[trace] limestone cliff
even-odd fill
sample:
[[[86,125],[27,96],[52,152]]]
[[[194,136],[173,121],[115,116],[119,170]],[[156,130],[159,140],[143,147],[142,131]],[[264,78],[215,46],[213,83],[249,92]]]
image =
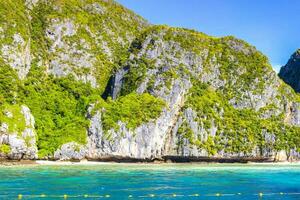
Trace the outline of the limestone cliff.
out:
[[[89,83],[94,87],[104,88],[115,63],[119,61],[121,57],[126,57],[126,52],[131,42],[139,31],[149,25],[146,21],[118,4],[110,0],[105,1],[59,0],[18,0],[14,1],[10,0],[0,2],[1,9],[0,14],[1,18],[0,27],[1,38],[0,39],[1,59],[6,63],[16,70],[20,79],[24,79],[29,72],[31,66],[46,67],[46,73],[60,77],[72,74],[76,79],[85,83]]]
[[[147,123],[129,131],[123,122],[119,121],[120,125],[117,130],[113,129],[105,130],[101,127],[101,111],[92,117],[92,122],[89,132],[88,157],[94,158],[106,156],[121,156],[142,159],[151,159],[171,156],[180,157],[254,158],[276,158],[282,150],[286,152],[285,159],[298,159],[297,148],[286,148],[280,145],[290,133],[290,125],[299,126],[299,105],[295,93],[279,79],[268,63],[267,59],[253,47],[244,42],[231,37],[219,38],[214,38],[192,31],[167,27],[157,26],[149,29],[139,38],[134,42],[130,50],[130,57],[125,67],[120,69],[115,75],[111,92],[113,99],[133,91],[140,94],[146,92],[164,100],[167,104],[162,113],[154,122]],[[110,140],[105,139],[107,134],[112,135]],[[299,129],[295,127],[296,135]]]
[[[2,121],[0,129],[0,157],[12,159],[37,159],[36,134],[34,128],[35,122],[33,117],[28,107],[24,106],[12,105],[14,106],[6,106],[4,109],[1,117]]]
[[[297,92],[299,92],[300,90],[300,84],[299,80],[300,74],[300,49],[299,49],[292,55],[287,64],[280,69],[279,76],[283,80],[288,84]]]

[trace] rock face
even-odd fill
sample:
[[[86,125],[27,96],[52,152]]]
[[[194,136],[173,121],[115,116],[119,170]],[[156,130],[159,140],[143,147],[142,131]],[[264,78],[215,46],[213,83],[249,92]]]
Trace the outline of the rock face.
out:
[[[65,144],[58,150],[54,153],[54,159],[59,160],[81,160],[85,158],[87,154],[88,153],[86,148],[82,145],[78,144],[74,142],[70,142]]]
[[[7,147],[6,151],[0,153],[0,157],[2,157],[16,160],[25,159],[38,159],[37,153],[36,138],[36,134],[34,128],[35,122],[33,117],[30,112],[29,108],[23,105],[22,104],[20,111],[22,113],[17,113],[18,115],[21,114],[22,118],[25,124],[24,129],[20,132],[14,130],[9,126],[14,126],[14,124],[8,124],[4,122],[1,124],[0,135],[0,146],[3,151],[3,146]],[[15,119],[14,118],[13,114],[7,111],[7,117],[11,119]]]
[[[215,38],[192,30],[150,25],[143,19],[112,0],[74,1],[58,1],[38,0],[16,1],[0,1],[0,15],[4,20],[0,20],[0,67],[3,72],[0,76],[0,157],[12,159],[37,159],[37,152],[43,158],[59,160],[73,160],[90,159],[94,160],[113,159],[146,160],[163,159],[186,160],[190,159],[268,160],[298,160],[300,156],[300,104],[298,95],[278,77],[268,62],[268,59],[252,46],[241,40],[231,37]],[[299,50],[278,75],[298,92],[300,86],[298,80]],[[15,15],[9,15],[5,12],[18,7]]]
[[[57,77],[64,77],[71,74],[78,80],[85,83],[89,83],[94,87],[105,88],[105,84],[109,77],[114,64],[120,59],[120,54],[126,54],[127,49],[137,33],[149,25],[146,21],[113,1],[109,1],[99,0],[92,3],[81,1],[70,2],[66,1],[38,0],[0,2],[1,9],[0,16],[5,20],[0,22],[0,58],[7,64],[16,70],[20,79],[24,79],[33,65],[41,67],[46,67],[46,72]],[[6,12],[13,12],[14,7],[19,7],[15,15]]]
[[[300,79],[299,81],[300,73],[300,49],[299,49],[292,55],[287,64],[280,69],[279,76],[282,80],[291,86],[296,92],[300,92]]]
[[[1,50],[3,59],[13,68],[17,70],[19,78],[24,79],[28,73],[30,69],[31,61],[30,44],[30,40],[26,41],[24,40],[22,36],[17,33],[13,35],[13,40],[11,44],[7,45],[3,45]]]
[[[21,82],[23,83],[31,79],[32,71],[38,70],[50,77],[60,78],[65,78],[71,76],[84,85],[91,85],[100,94],[103,92],[115,66],[122,57],[127,57],[127,50],[132,42],[142,29],[149,26],[147,21],[113,1],[109,0],[99,0],[86,2],[80,0],[76,1],[32,0],[9,0],[0,2],[0,67],[10,67],[11,74],[16,73]],[[20,95],[21,91],[17,92],[19,86],[16,80],[2,81],[2,75],[1,73],[0,110],[1,114],[4,109],[2,105],[2,95],[6,103],[14,105],[27,103]],[[10,148],[7,141],[7,146],[1,147],[7,152],[9,148],[17,155],[9,157],[21,158],[22,156],[14,151],[15,147],[18,147],[21,153],[26,146],[22,141],[15,141]],[[56,122],[59,117],[54,117],[50,119],[43,118],[41,124],[47,124],[49,121]],[[13,134],[4,132],[2,133],[11,138]],[[31,110],[35,111],[34,106],[30,105]],[[0,124],[2,124],[2,119],[0,113]],[[31,134],[26,132],[24,137]],[[12,97],[8,100],[5,100],[8,96]],[[36,158],[36,151],[34,156],[30,158]],[[18,133],[14,138],[19,138]],[[49,157],[54,157],[54,152]],[[40,81],[34,81],[34,85]],[[41,117],[36,121],[40,122]],[[40,128],[45,125],[38,126]],[[28,90],[25,95],[28,95]],[[46,135],[50,133],[43,133]]]
[[[160,117],[153,122],[146,123],[138,127],[134,130],[130,130],[127,128],[125,123],[119,122],[120,130],[108,130],[113,138],[110,140],[105,139],[105,133],[101,126],[101,115],[99,111],[91,120],[91,126],[89,130],[89,138],[88,147],[89,151],[88,157],[95,159],[103,157],[103,156],[108,157],[116,156],[121,157],[126,157],[140,159],[145,159],[160,158],[163,154],[166,138],[170,129],[176,122],[179,111],[182,105],[184,93],[187,89],[188,85],[182,85],[179,81],[172,86],[170,94],[166,96],[170,102],[170,106],[164,109]]]
[[[243,57],[255,56],[259,59],[264,59],[254,48],[233,38],[222,38],[213,42],[221,44],[225,50],[209,55],[213,50],[202,46],[198,43],[187,47],[183,46],[185,38],[205,41],[205,37],[199,34],[195,39],[195,34],[187,31],[163,27],[155,27],[141,36],[142,40],[138,39],[135,44],[136,48],[131,54],[126,66],[118,71],[113,77],[110,93],[114,99],[132,91],[139,93],[147,92],[167,102],[167,106],[159,117],[153,122],[146,123],[133,130],[129,130],[124,122],[119,121],[119,129],[104,130],[101,116],[103,111],[99,111],[91,117],[91,125],[88,133],[87,158],[94,159],[101,159],[105,157],[119,157],[150,160],[155,158],[172,157],[190,158],[194,157],[229,158],[269,159],[280,160],[286,159],[291,160],[299,158],[295,148],[281,150],[276,147],[280,145],[282,136],[289,133],[288,129],[290,125],[299,126],[299,104],[286,96],[295,96],[291,89],[282,83],[267,62],[261,62],[259,67],[249,59],[245,61]],[[227,66],[236,65],[234,71],[223,70],[225,66],[221,66],[222,59],[226,61],[228,56]],[[269,122],[273,126],[280,126],[283,122],[287,124],[287,128],[283,130],[274,129],[264,124]],[[140,73],[140,79],[131,81],[133,74]],[[207,87],[203,94],[194,99],[202,89],[203,84]],[[241,124],[249,120],[253,122],[240,129]],[[258,67],[259,73],[250,71],[252,67]],[[199,108],[198,101],[208,106]],[[178,35],[182,37],[181,41],[176,41]],[[241,117],[243,112],[251,116]],[[231,120],[241,122],[235,125]],[[188,49],[197,48],[198,52]],[[265,122],[256,124],[256,120]],[[141,63],[146,64],[145,70]],[[236,56],[237,51],[242,55]],[[231,114],[232,110],[238,114]],[[248,66],[242,63],[248,62]],[[209,109],[211,113],[204,111]],[[111,139],[107,139],[108,133]],[[223,104],[224,98],[227,103]],[[228,92],[232,93],[229,97]],[[206,93],[210,94],[205,97]]]

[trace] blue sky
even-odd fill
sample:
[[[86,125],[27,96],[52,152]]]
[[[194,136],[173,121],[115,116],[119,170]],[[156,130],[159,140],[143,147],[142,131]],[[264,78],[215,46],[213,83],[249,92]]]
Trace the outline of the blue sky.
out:
[[[300,0],[116,0],[120,3],[144,17],[150,22],[154,24],[166,24],[172,26],[190,28],[215,36],[219,36],[232,35],[244,40],[255,46],[261,51],[268,56],[273,67],[278,71],[281,65],[285,65],[291,54],[300,48]]]

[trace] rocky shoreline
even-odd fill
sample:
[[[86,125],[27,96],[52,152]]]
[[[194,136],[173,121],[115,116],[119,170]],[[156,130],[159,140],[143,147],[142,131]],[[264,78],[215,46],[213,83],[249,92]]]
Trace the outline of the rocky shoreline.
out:
[[[275,162],[273,163],[280,162],[285,162],[283,161],[275,160],[274,158],[258,157],[259,158],[247,157],[233,157],[227,158],[215,157],[211,157],[199,156],[201,157],[191,156],[187,157],[181,156],[163,156],[162,158],[144,159],[139,159],[127,157],[105,157],[98,159],[88,159],[88,161],[102,162],[106,162],[127,163],[242,163],[255,162],[260,163]]]
[[[73,160],[14,160],[4,159],[0,160],[0,166],[7,166],[40,165],[87,165],[108,164],[190,164],[249,164],[300,164],[300,162],[295,160],[289,161],[280,161],[270,158],[261,157],[259,158],[247,157],[241,158],[235,157],[237,158],[222,158],[200,157],[191,157],[169,156],[165,156],[165,157],[158,159],[157,158],[153,159],[138,159],[126,157],[104,157],[100,159],[95,159]]]

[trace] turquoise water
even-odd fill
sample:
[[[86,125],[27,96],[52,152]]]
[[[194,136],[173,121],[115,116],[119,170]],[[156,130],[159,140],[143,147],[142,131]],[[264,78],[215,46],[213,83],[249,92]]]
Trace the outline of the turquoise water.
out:
[[[110,164],[108,165],[86,166],[42,166],[20,167],[0,167],[0,199],[17,199],[19,194],[22,194],[19,199],[64,199],[64,194],[66,199],[223,199],[231,200],[240,199],[300,199],[300,165],[279,166],[259,165],[226,165],[222,164],[211,165],[189,164],[151,165],[140,165]]]

